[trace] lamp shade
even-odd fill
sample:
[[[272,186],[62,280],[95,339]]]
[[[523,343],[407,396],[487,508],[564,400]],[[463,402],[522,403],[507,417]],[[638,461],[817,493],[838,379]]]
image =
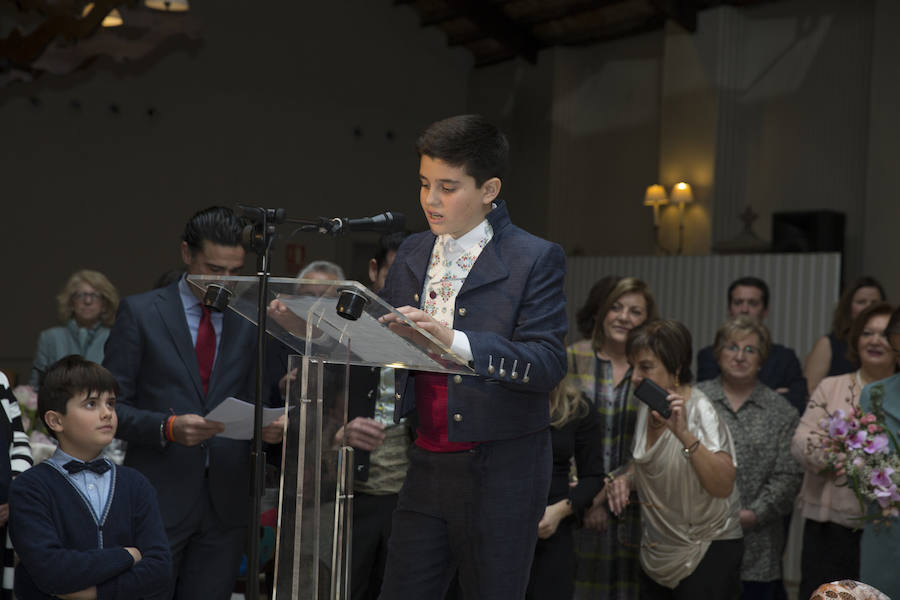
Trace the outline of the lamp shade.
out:
[[[113,8],[104,18],[101,24],[104,27],[117,27],[123,25],[123,19],[120,13],[117,9]],[[86,16],[94,9],[94,3],[91,2],[84,6],[82,13],[82,17]]]
[[[692,203],[694,199],[691,187],[687,182],[679,182],[672,188],[671,197],[672,202],[679,204]]]
[[[643,204],[646,206],[658,206],[668,204],[668,199],[664,187],[658,184],[650,185],[646,190]]]
[[[182,12],[190,10],[188,0],[145,0],[144,4],[147,7],[155,10],[175,12]]]

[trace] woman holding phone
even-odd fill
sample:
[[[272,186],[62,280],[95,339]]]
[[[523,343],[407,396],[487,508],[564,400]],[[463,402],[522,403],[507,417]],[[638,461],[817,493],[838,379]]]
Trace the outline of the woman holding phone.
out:
[[[633,367],[632,380],[636,396],[652,398],[654,392],[644,393],[649,388],[656,387],[657,403],[662,399],[662,387],[670,413],[667,419],[643,403],[638,412],[630,469],[606,486],[611,511],[617,515],[627,506],[631,489],[636,489],[640,500],[642,528],[640,558],[641,569],[640,594],[641,599],[741,598],[740,568],[743,551],[742,529],[740,524],[734,446],[730,433],[706,395],[690,385],[692,348],[691,335],[682,323],[661,319],[634,330],[627,337],[626,352]]]

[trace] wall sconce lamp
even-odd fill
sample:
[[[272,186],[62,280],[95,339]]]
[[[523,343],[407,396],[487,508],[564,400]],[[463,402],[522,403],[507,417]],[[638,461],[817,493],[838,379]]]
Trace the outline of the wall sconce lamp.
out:
[[[677,254],[681,255],[683,251],[684,231],[684,216],[685,204],[693,203],[694,199],[691,187],[687,182],[677,182],[673,188],[671,194],[671,201],[678,205],[679,217],[679,228],[678,247]]]
[[[673,187],[670,195],[667,195],[664,186],[657,184],[651,185],[646,190],[643,205],[653,207],[654,229],[654,235],[657,246],[667,254],[672,254],[659,243],[659,223],[660,207],[672,203],[677,205],[679,213],[679,225],[678,248],[676,254],[681,254],[683,250],[684,230],[684,205],[694,201],[691,186],[685,182],[678,182]]]
[[[171,12],[184,12],[189,10],[189,4],[188,0],[145,0],[144,4],[149,8],[156,10]]]
[[[646,190],[643,204],[646,206],[653,206],[654,227],[659,228],[659,207],[668,204],[669,201],[664,187],[658,184],[650,185]]]
[[[114,7],[103,19],[101,24],[103,28],[118,27],[123,25],[123,19],[120,12]],[[94,8],[94,3],[90,2],[84,6],[82,13],[82,17],[87,16]]]

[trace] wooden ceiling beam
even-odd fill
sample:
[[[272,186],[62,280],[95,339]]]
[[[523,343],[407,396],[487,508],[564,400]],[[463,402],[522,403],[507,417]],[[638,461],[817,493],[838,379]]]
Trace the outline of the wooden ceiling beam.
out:
[[[606,25],[583,30],[575,34],[561,34],[544,40],[545,45],[549,46],[560,45],[572,46],[576,45],[600,43],[610,41],[661,29],[665,24],[667,18],[663,15],[654,15],[656,16],[634,18],[611,25]]]
[[[603,8],[629,1],[630,0],[578,0],[565,4],[558,4],[525,13],[516,19],[518,22],[530,25],[537,25],[552,21],[570,17],[576,17],[581,14]]]
[[[629,1],[627,0],[583,0],[565,4],[561,4],[522,14],[515,19],[518,24],[530,26],[542,25],[554,21],[566,18],[576,18],[580,15],[602,8]],[[484,31],[480,29],[458,34],[448,35],[448,45],[453,46],[465,45],[485,39],[487,36]]]
[[[460,16],[469,20],[480,30],[484,31],[486,36],[494,39],[522,58],[533,64],[537,62],[537,54],[540,47],[540,41],[526,28],[521,26],[506,15],[497,5],[481,0],[447,0],[447,4],[458,12]]]
[[[659,12],[668,18],[673,20],[686,30],[692,33],[696,32],[697,26],[697,15],[699,8],[695,0],[650,0],[650,4]]]

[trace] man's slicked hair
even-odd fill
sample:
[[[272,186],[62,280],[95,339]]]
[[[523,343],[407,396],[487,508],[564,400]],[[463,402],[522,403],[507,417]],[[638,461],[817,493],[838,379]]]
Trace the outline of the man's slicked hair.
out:
[[[186,224],[182,240],[187,243],[192,251],[200,251],[204,240],[215,244],[232,247],[241,245],[243,230],[246,223],[229,208],[220,206],[212,206],[195,213]]]
[[[440,160],[456,168],[463,168],[467,174],[473,177],[477,187],[481,187],[487,180],[496,177],[502,179],[505,175],[509,161],[509,144],[504,134],[483,116],[470,114],[456,116],[441,120],[431,124],[419,137],[416,144],[418,155]]]

